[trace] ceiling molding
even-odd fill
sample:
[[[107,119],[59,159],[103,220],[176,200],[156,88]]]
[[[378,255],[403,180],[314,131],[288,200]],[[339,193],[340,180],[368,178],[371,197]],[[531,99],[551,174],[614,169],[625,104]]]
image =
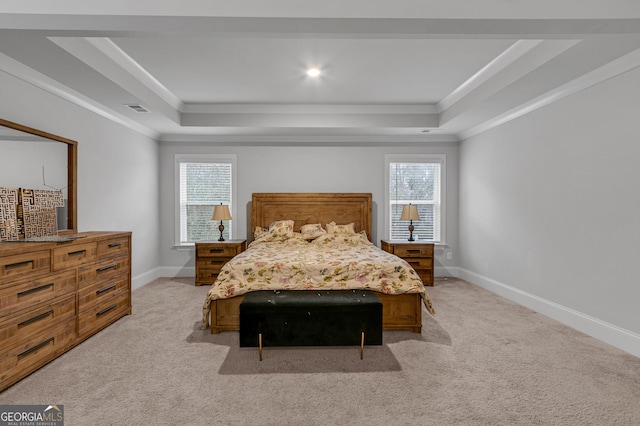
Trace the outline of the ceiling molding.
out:
[[[517,40],[514,44],[472,76],[437,104],[438,112],[442,112],[452,106],[466,96],[519,59],[525,55],[541,43],[544,40]]]
[[[183,102],[156,79],[139,64],[129,56],[109,38],[85,38],[85,40],[126,71],[142,84],[154,92],[175,110],[180,111],[183,109]]]
[[[501,19],[538,18],[564,19],[571,18],[585,19],[594,18],[622,18],[637,15],[640,11],[640,6],[635,1],[623,0],[594,1],[578,0],[564,0],[560,3],[556,0],[538,0],[534,2],[519,2],[499,0],[484,0],[480,2],[470,2],[466,0],[448,0],[444,3],[440,0],[396,0],[392,2],[385,1],[374,3],[370,0],[326,0],[322,3],[303,1],[277,1],[267,2],[263,0],[207,1],[175,2],[175,0],[138,0],[134,3],[129,1],[115,0],[107,2],[90,2],[79,0],[32,0],[28,1],[6,1],[2,8],[6,13],[19,14],[108,15],[119,17],[126,16],[233,16],[241,17],[260,16],[270,17],[277,16],[301,18],[308,17],[339,18],[398,18],[477,19],[497,18]]]
[[[600,67],[546,93],[520,105],[481,124],[459,133],[460,140],[465,140],[523,116],[588,88],[596,85],[640,66],[640,48]]]
[[[0,52],[0,69],[8,74],[13,76],[43,90],[116,123],[122,125],[143,135],[156,139],[160,138],[160,134],[120,114],[108,109],[103,105],[83,95],[32,69],[9,57]]]
[[[63,32],[73,32],[82,37],[109,37],[113,35],[127,33],[131,35],[167,31],[176,34],[231,36],[241,35],[279,37],[299,36],[345,38],[422,38],[426,37],[467,38],[495,38],[544,39],[559,36],[563,38],[581,38],[589,34],[636,34],[640,21],[637,14],[622,18],[596,19],[582,18],[545,18],[535,19],[519,18],[497,19],[492,16],[479,18],[446,18],[410,17],[398,18],[380,17],[373,19],[369,17],[274,17],[254,15],[250,16],[179,16],[130,15],[66,14],[59,13],[43,14],[7,13],[0,13],[0,27],[8,29],[45,30]]]
[[[476,84],[474,88],[447,108],[441,112],[440,121],[441,126],[460,117],[465,114],[471,114],[474,109],[480,108],[486,100],[515,84],[521,79],[533,72],[539,67],[564,53],[572,47],[582,41],[570,39],[568,40],[546,40],[529,45],[527,51],[518,57],[512,56],[510,64],[495,72],[490,78],[485,78],[481,84]],[[464,127],[471,127],[478,123],[469,123]]]
[[[378,114],[356,113],[345,114],[333,113],[302,114],[254,113],[241,114],[223,113],[209,114],[191,113],[182,113],[181,126],[214,127],[243,127],[266,128],[280,127],[301,128],[392,128],[396,127],[405,128],[425,128],[429,129],[438,127],[439,118],[437,114]]]
[[[418,135],[414,136],[374,135],[356,135],[352,136],[342,135],[330,136],[324,135],[201,135],[167,134],[160,137],[159,142],[164,143],[212,143],[237,146],[261,144],[275,144],[298,145],[326,144],[345,145],[353,144],[362,145],[379,145],[392,144],[396,145],[407,144],[412,146],[426,144],[424,145],[443,144],[449,145],[459,143],[459,139],[453,135]]]
[[[126,103],[133,103],[140,102],[150,109],[162,114],[175,122],[179,122],[179,108],[181,104],[178,99],[158,82],[154,84],[155,79],[138,64],[130,58],[108,39],[98,39],[71,37],[48,37],[48,39],[105,77],[134,95],[138,99],[130,99]]]
[[[436,105],[423,104],[419,105],[413,104],[321,104],[280,104],[246,103],[242,104],[220,103],[202,104],[186,103],[182,111],[186,113],[213,114],[225,113],[234,114],[437,114],[438,110]]]

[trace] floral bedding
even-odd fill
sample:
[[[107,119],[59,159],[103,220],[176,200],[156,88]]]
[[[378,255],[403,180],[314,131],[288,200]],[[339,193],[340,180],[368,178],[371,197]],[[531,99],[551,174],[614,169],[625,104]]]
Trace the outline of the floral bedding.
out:
[[[402,259],[380,249],[370,242],[364,234],[324,234],[310,241],[305,240],[301,233],[264,233],[249,245],[247,250],[237,255],[223,267],[216,281],[209,291],[203,307],[202,329],[208,327],[211,300],[229,298],[258,290],[328,290],[365,289],[393,295],[408,293],[419,293],[427,310],[434,315],[431,301],[418,275],[411,266]]]

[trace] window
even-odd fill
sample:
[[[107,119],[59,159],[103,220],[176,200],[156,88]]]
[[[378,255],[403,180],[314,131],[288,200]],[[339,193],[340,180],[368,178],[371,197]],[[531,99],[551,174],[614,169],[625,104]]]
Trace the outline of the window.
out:
[[[235,218],[234,193],[235,171],[235,156],[228,155],[224,156],[202,155],[195,156],[181,155],[176,155],[176,245],[188,245],[201,240],[210,240],[219,238],[218,222],[214,223],[211,219],[214,206],[221,203],[229,205],[232,218]],[[225,228],[223,234],[225,240],[232,239],[233,229],[232,220],[223,224]]]
[[[417,205],[420,220],[413,221],[414,229],[413,234],[415,239],[439,243],[443,243],[443,201],[444,197],[442,176],[444,175],[445,163],[445,156],[386,156],[387,194],[387,205],[386,212],[388,236],[391,240],[409,240],[408,222],[400,219],[403,206],[410,204]]]

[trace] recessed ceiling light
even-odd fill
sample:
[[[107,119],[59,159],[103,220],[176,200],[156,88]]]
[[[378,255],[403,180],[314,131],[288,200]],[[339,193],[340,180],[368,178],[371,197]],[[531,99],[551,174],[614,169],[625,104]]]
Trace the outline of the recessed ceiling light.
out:
[[[311,77],[316,77],[320,75],[320,70],[317,68],[311,68],[307,70],[307,75]]]

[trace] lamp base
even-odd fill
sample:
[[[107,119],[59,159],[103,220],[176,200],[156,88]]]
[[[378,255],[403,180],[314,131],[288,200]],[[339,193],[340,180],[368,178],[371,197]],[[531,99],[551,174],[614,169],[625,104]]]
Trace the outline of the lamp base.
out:
[[[224,236],[223,238],[224,224],[223,226],[222,221],[220,221],[220,224],[218,228],[220,232],[220,236],[218,240],[219,241],[225,241]]]
[[[410,233],[410,235],[408,241],[415,241],[413,235],[414,226],[412,225],[412,221],[411,221],[409,226],[408,229]]]

